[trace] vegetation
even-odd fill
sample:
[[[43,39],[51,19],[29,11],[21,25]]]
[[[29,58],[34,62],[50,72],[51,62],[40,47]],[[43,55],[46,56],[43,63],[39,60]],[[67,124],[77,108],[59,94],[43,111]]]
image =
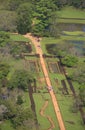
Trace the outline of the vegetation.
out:
[[[37,35],[43,35],[44,37],[44,33],[46,36],[46,33],[48,37],[49,33],[49,28],[51,23],[52,25],[53,21],[51,20],[49,20],[53,18],[54,15],[53,12],[54,14],[57,8],[52,0],[48,1],[49,0],[42,0],[40,1],[36,4],[36,13],[35,18],[36,16],[39,22],[37,22],[39,23],[35,25],[33,31],[34,34]],[[54,20],[55,22],[55,19]]]
[[[7,64],[4,62],[5,63],[1,62],[0,65],[0,79],[1,79],[5,78],[8,74],[10,70],[10,68],[9,64]]]
[[[54,91],[57,91],[57,100],[59,97],[59,101],[61,99],[62,101],[62,96],[59,94],[64,92],[61,92],[63,88],[62,87],[61,82],[60,82],[62,79],[66,81],[64,82],[67,82],[67,79],[66,78],[70,79],[71,80],[75,91],[77,96],[77,98],[74,102],[71,102],[71,100],[67,95],[68,101],[69,99],[71,104],[72,103],[70,107],[72,112],[79,112],[79,109],[84,109],[85,107],[85,95],[84,97],[85,91],[84,92],[85,87],[84,82],[85,77],[84,73],[85,67],[84,61],[85,57],[84,53],[80,55],[81,45],[84,50],[84,45],[80,43],[78,44],[76,43],[80,41],[76,39],[78,38],[77,37],[81,36],[82,41],[83,39],[83,32],[66,32],[68,31],[64,32],[66,35],[67,36],[63,36],[61,33],[61,36],[58,38],[57,39],[52,37],[46,38],[45,36],[42,40],[42,47],[45,54],[50,55],[54,55],[59,59],[63,66],[65,72],[66,77],[61,76],[60,74],[59,76],[59,72],[56,74],[55,74],[52,72],[51,71],[52,67],[50,70],[50,74],[51,80],[53,84],[52,84]],[[65,108],[67,102],[66,100],[65,106],[61,104],[63,104],[63,101],[59,102],[59,103],[61,107],[61,111],[65,111],[64,110],[64,106],[66,112],[70,114],[67,109],[67,111],[66,111],[67,107],[66,106]],[[53,65],[53,61],[49,59],[48,60],[49,64],[47,62],[47,66],[52,62]],[[57,80],[57,87],[59,87],[59,89],[56,90],[56,85],[54,81],[55,80]],[[70,90],[69,87],[68,83],[65,84],[68,86],[68,90],[70,94]],[[66,124],[67,130],[69,126],[69,129],[72,129],[72,127],[70,128],[70,126]],[[64,120],[67,114],[63,114],[64,118]],[[75,42],[69,42],[73,40]],[[60,86],[61,86],[61,90],[60,91]],[[83,41],[84,42],[85,44],[85,41]],[[54,62],[55,64],[55,59]],[[75,36],[75,40],[74,38]],[[62,108],[63,106],[63,110]],[[61,112],[63,113],[65,112]],[[70,40],[67,40],[68,39]],[[82,51],[83,53],[83,50]],[[49,69],[48,70],[49,72]],[[66,99],[66,96],[65,97]]]
[[[17,104],[20,105],[23,103],[23,100],[21,96],[18,96],[17,99]]]
[[[78,19],[79,18],[80,19],[84,19],[84,15],[85,15],[84,11],[83,11],[80,9],[77,10],[77,9],[72,6],[65,6],[65,7],[58,11],[57,12],[57,13],[60,19],[61,18],[70,18],[71,21],[71,18]]]
[[[15,12],[2,10],[1,12],[0,10],[0,30],[5,31],[16,32],[17,28],[17,24],[16,26],[17,20],[17,16]],[[4,21],[4,22],[3,23],[3,21]]]
[[[30,81],[31,83],[33,79],[32,74],[31,75],[28,71],[27,73],[27,70],[17,70],[13,75],[10,80],[9,83],[9,88],[12,89],[17,88],[21,89],[25,91],[29,88],[27,87],[30,87]]]
[[[9,34],[5,32],[2,32],[1,30],[0,35],[0,47],[2,47],[7,46],[5,45],[9,42],[10,38]]]
[[[4,32],[0,32],[0,42],[1,52],[3,55],[8,54],[12,55],[13,57],[18,58],[22,57],[23,53],[30,53],[32,50],[32,48],[30,44],[29,45],[29,40],[20,35],[17,37],[18,36],[14,34],[13,36],[13,34],[11,35],[8,33]],[[22,43],[24,44],[21,44]]]
[[[55,37],[59,35],[59,29],[57,28],[57,24],[58,22],[67,21],[72,22],[72,20],[70,19],[70,21],[65,19],[59,19],[61,18],[80,18],[77,21],[74,19],[74,23],[76,22],[80,23],[84,23],[84,21],[80,20],[82,19],[84,15],[83,8],[85,8],[85,2],[80,0],[60,0],[40,0],[36,1],[36,0],[16,0],[15,1],[11,0],[5,0],[2,2],[1,0],[0,8],[1,6],[0,15],[0,30],[5,31],[16,32],[20,32],[18,33],[24,34],[31,31],[34,35],[41,36],[53,36]],[[80,9],[76,9],[72,7],[74,7],[78,8]],[[67,7],[70,6],[72,6],[71,7]],[[82,11],[80,10],[81,8],[82,10]],[[5,5],[6,2],[6,7]],[[38,21],[37,23],[35,22]]]
[[[72,67],[77,64],[78,61],[77,57],[71,56],[72,55],[68,56],[65,56],[62,60],[62,64],[67,66],[68,67]]]
[[[84,0],[0,0],[0,130],[21,130],[50,129],[50,123],[48,117],[52,119],[55,126],[54,130],[59,129],[58,123],[55,114],[51,99],[47,89],[39,58],[35,53],[36,53],[30,40],[21,35],[31,32],[34,35],[38,37],[42,37],[41,46],[42,47],[46,66],[48,71],[54,93],[58,100],[59,107],[61,111],[63,119],[65,124],[66,130],[73,130],[75,129],[80,130],[84,130],[85,118],[85,72],[85,29],[84,25],[85,21],[85,4]],[[48,102],[47,108],[44,111],[44,117],[39,114],[45,102]],[[80,110],[84,113],[80,115]],[[72,82],[71,86],[68,81]],[[74,90],[71,89],[72,85]]]
[[[18,15],[17,28],[19,33],[24,34],[25,34],[30,31],[32,23],[32,9],[30,4],[28,3],[23,3],[25,4],[21,4],[18,9],[17,11]]]

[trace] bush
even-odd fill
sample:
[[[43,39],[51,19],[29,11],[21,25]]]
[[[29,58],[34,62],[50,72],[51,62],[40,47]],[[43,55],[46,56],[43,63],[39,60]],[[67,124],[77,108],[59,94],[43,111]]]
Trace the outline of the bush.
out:
[[[76,65],[77,61],[78,63],[78,58],[74,56],[68,55],[70,56],[65,56],[62,60],[62,64],[68,67],[74,67],[72,66]]]
[[[23,100],[21,96],[19,95],[17,98],[17,104],[20,105],[23,103]]]

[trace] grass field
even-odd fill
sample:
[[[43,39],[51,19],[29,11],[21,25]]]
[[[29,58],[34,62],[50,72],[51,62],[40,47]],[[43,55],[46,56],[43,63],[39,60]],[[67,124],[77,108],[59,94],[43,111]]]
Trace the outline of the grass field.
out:
[[[27,38],[26,38],[23,36],[19,34],[20,35],[14,34],[10,34],[10,38],[14,41],[20,41],[27,42],[31,41]]]
[[[11,122],[10,121],[6,121],[0,125],[1,130],[14,130],[12,126],[11,127]]]
[[[59,101],[59,104],[61,111],[65,124],[67,130],[84,130],[84,126],[82,121],[81,116],[79,112],[75,113],[73,113],[71,109],[72,109],[72,106],[74,101],[73,97],[65,96],[59,94],[59,96],[57,93],[57,97]],[[69,122],[73,122],[73,124],[71,123]]]
[[[57,22],[60,23],[67,23],[72,24],[70,23],[81,24],[85,24],[85,20],[83,20],[71,19],[67,18],[69,19],[59,18],[58,18]]]
[[[44,106],[45,100],[46,99],[48,99],[49,102],[47,107],[45,111],[44,112],[44,113],[47,117],[49,115],[52,119],[54,122],[55,128],[52,130],[57,130],[55,129],[59,130],[58,122],[57,121],[54,110],[52,104],[50,97],[50,95],[46,93],[46,94],[41,93],[39,94],[35,94],[34,97],[36,105],[36,109],[39,125],[40,123],[40,130],[44,130],[50,128],[50,124],[46,117],[42,117],[40,114],[40,109],[41,111],[43,104]]]
[[[73,7],[69,6],[71,7],[66,6],[68,7],[65,7],[59,11],[57,11],[58,16],[62,18],[74,18],[85,19],[85,10],[77,9]]]
[[[77,25],[77,23],[81,24],[85,24],[85,10],[77,9],[73,7],[67,7],[69,6],[65,7],[61,10],[59,11],[57,11],[57,16],[59,17],[57,21],[60,23],[76,23]],[[65,18],[65,19],[64,20],[64,18]],[[66,18],[67,18],[67,19],[66,20]]]
[[[64,34],[74,36],[78,36],[76,37],[81,36],[81,37],[85,36],[85,32],[79,31],[69,31],[71,32],[67,31],[63,31]]]

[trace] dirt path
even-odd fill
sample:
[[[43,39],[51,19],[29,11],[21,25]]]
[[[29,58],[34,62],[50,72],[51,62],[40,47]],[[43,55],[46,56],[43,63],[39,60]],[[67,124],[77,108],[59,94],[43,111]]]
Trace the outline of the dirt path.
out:
[[[51,97],[55,112],[59,125],[60,130],[66,130],[64,124],[60,110],[58,104],[58,102],[52,88],[51,82],[47,71],[43,56],[42,57],[43,54],[40,44],[39,40],[35,37],[31,36],[31,34],[26,34],[25,37],[29,38],[32,42],[34,45],[36,49],[36,53],[40,55],[40,60],[41,64],[44,74],[45,79],[47,84],[47,87]]]
[[[55,128],[54,122],[53,121],[51,117],[44,114],[44,112],[48,105],[48,101],[45,101],[45,104],[43,105],[41,110],[40,111],[40,115],[48,119],[51,125],[49,129],[48,127],[48,130],[53,130],[51,129]]]

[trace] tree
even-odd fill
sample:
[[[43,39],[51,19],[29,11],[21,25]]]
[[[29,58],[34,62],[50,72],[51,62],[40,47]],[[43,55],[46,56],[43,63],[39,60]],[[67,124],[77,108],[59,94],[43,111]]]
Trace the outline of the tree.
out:
[[[8,9],[12,11],[13,11],[17,10],[21,3],[22,4],[26,2],[31,2],[31,0],[9,0],[8,3]]]
[[[55,0],[55,4],[59,7],[57,8],[61,8],[62,7],[62,3],[61,0],[56,0],[58,1]]]
[[[18,114],[17,107],[14,107],[14,102],[13,102],[9,100],[5,101],[2,103],[6,106],[7,110],[4,114],[4,116],[3,114],[4,119],[12,119],[13,118]]]
[[[23,103],[23,100],[21,96],[19,95],[17,98],[17,104],[20,105]]]
[[[0,47],[2,47],[6,46],[6,44],[10,41],[10,37],[9,34],[3,31],[0,31]]]
[[[35,12],[36,15],[35,16],[38,20],[39,21],[38,24],[34,25],[33,28],[33,32],[32,30],[33,34],[37,34],[41,36],[48,36],[49,34],[49,29],[50,21],[49,20],[53,14],[57,9],[57,8],[54,3],[55,2],[51,0],[47,1],[49,0],[41,0],[37,2],[36,5],[36,14]]]
[[[3,106],[4,105],[6,109],[3,113],[3,118],[1,119],[5,120],[3,119],[8,120],[10,119],[11,122],[13,127],[18,129],[19,126],[24,126],[24,127],[28,125],[28,127],[32,125],[30,122],[30,121],[34,122],[33,121],[34,118],[33,113],[30,108],[25,108],[24,110],[24,108],[14,104],[14,102],[10,100],[7,100],[3,102]],[[25,123],[26,121],[27,123],[28,124]]]
[[[34,78],[34,77],[31,73],[26,70],[22,69],[24,70],[16,70],[12,76],[9,82],[9,88],[14,89],[12,88],[17,88],[21,89],[25,91],[29,89],[28,88],[30,84],[30,82],[32,82]]]
[[[30,3],[23,3],[25,4],[21,4],[18,9],[17,11],[18,15],[18,19],[17,26],[18,32],[22,34],[25,34],[31,30],[32,20],[32,7]]]
[[[71,76],[70,74],[70,77],[72,80],[77,82],[81,85],[85,85],[85,63],[81,64],[83,65],[77,66],[77,67],[72,74]]]
[[[8,74],[10,70],[10,68],[9,64],[5,63],[6,62],[1,62],[0,65],[0,79],[2,79],[6,78],[6,77]]]
[[[59,30],[57,22],[58,17],[57,19],[57,14],[55,13],[53,13],[51,17],[49,19],[49,28],[48,26],[49,30],[48,28],[49,34],[50,35],[53,37],[57,37],[59,34]]]
[[[21,110],[23,109],[18,110],[18,111],[17,115],[13,118],[11,120],[14,128],[18,128],[20,126],[26,126],[28,125],[26,124],[30,124],[27,126],[30,126],[32,127],[30,121],[34,122],[33,121],[33,117],[34,119],[32,111],[28,108],[27,108],[25,109]],[[22,117],[22,115],[23,115],[23,116]],[[25,122],[26,122],[26,123],[25,124]]]
[[[80,98],[84,105],[85,105],[85,63],[82,64],[76,68],[70,77],[73,81],[76,81],[79,85],[79,94]]]
[[[85,8],[85,1],[82,0],[82,8]]]
[[[21,3],[23,1],[21,0],[9,0],[8,7],[8,9],[13,11],[17,9]]]
[[[32,50],[31,45],[24,42],[23,41],[23,45],[22,42],[13,42],[13,40],[9,46],[10,50],[10,53],[14,56],[18,55],[19,56],[23,53],[30,53]]]
[[[82,0],[70,0],[72,1],[72,5],[73,5],[78,8],[81,7],[82,7]]]
[[[80,99],[83,103],[85,106],[85,63],[82,64],[77,66],[77,67],[73,72],[70,76],[69,74],[69,78],[73,81],[77,82],[79,87],[79,97]]]
[[[17,28],[17,14],[14,12],[9,11],[5,10],[7,11],[3,10],[1,11],[0,12],[0,29],[1,31],[5,31],[16,32]],[[4,21],[4,22],[3,23],[3,21]]]
[[[78,60],[78,58],[74,56],[68,55],[69,56],[65,56],[62,60],[62,64],[68,67],[72,67],[77,64]]]

